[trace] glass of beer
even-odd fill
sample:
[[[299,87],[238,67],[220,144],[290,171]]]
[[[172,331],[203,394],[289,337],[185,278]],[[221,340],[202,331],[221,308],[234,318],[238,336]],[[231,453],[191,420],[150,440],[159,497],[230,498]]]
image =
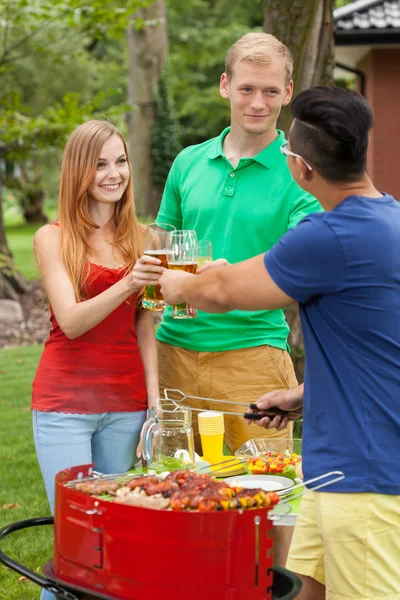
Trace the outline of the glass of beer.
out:
[[[168,224],[160,223],[151,223],[146,229],[144,239],[144,254],[157,258],[161,261],[160,266],[168,268],[168,257],[171,250],[171,234],[176,228]],[[142,304],[145,309],[156,311],[164,310],[166,304],[160,290],[160,285],[150,285],[145,288]]]
[[[171,251],[168,257],[168,268],[172,270],[182,270],[194,274],[197,269],[197,257],[198,249],[196,232],[192,230],[178,230],[171,233]],[[197,316],[197,312],[195,308],[189,304],[183,303],[172,307],[172,318],[183,319],[192,318]]]
[[[198,269],[211,262],[212,262],[212,245],[211,241],[207,240],[198,240]]]

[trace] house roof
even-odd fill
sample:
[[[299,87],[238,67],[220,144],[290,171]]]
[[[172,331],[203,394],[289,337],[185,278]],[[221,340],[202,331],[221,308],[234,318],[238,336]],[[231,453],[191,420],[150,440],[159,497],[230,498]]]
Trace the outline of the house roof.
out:
[[[335,27],[336,44],[340,45],[353,44],[396,43],[400,44],[400,0],[355,0],[357,1],[337,9],[333,12]]]

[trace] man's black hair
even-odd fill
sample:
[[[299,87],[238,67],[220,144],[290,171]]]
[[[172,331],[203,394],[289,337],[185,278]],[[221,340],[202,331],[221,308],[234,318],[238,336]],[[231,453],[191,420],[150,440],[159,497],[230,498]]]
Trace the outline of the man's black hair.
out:
[[[347,89],[338,87],[316,86],[300,93],[294,100],[291,106],[291,111],[295,119],[291,128],[289,138],[292,151],[299,154],[317,170],[321,176],[333,182],[354,181],[358,179],[365,173],[369,132],[373,123],[372,111],[367,101],[362,95]]]

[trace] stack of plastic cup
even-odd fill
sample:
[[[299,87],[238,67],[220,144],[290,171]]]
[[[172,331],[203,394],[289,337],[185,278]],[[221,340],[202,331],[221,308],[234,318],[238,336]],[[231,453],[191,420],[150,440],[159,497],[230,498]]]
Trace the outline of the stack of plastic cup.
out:
[[[209,462],[212,463],[220,461],[223,454],[224,430],[224,418],[222,413],[215,411],[205,411],[198,414],[199,433],[200,433],[203,454],[203,458]]]

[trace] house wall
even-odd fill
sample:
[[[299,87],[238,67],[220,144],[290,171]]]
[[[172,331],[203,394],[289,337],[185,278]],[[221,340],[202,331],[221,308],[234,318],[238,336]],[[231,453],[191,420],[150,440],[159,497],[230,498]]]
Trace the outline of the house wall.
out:
[[[367,169],[377,189],[390,193],[400,200],[400,48],[379,49],[375,48],[359,63],[358,68],[366,73],[366,96],[373,110],[375,123],[371,135]]]

